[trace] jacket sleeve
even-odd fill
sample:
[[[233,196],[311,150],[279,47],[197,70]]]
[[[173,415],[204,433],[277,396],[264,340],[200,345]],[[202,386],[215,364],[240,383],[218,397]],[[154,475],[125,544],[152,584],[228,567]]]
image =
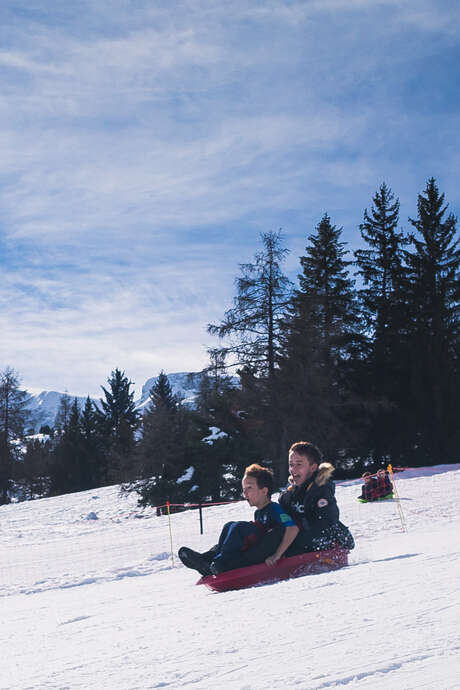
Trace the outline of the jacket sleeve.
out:
[[[270,515],[269,528],[281,526],[284,528],[295,525],[295,523],[290,515],[285,512],[279,503],[270,503]]]

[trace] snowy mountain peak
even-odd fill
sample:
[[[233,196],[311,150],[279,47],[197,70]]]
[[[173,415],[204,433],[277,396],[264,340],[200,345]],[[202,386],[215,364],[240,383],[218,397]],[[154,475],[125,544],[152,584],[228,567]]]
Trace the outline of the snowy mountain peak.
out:
[[[200,372],[180,372],[176,373],[166,374],[173,393],[178,398],[186,404],[193,405],[203,374]],[[143,386],[142,390],[141,397],[136,404],[138,408],[143,408],[148,401],[151,389],[158,380],[158,375],[148,379]]]
[[[33,389],[27,389],[30,396],[27,403],[27,408],[30,414],[27,424],[27,428],[38,432],[41,427],[47,425],[53,427],[61,398],[65,394],[55,391],[48,391],[34,392]],[[74,396],[69,393],[65,393],[70,397],[72,401],[76,398],[81,410],[86,402],[86,397],[78,396]],[[94,403],[99,401],[93,399]]]
[[[53,427],[61,398],[65,394],[60,392],[34,389],[29,388],[28,392],[30,396],[27,405],[30,415],[26,428],[38,432],[41,427],[47,425]],[[201,372],[180,372],[167,374],[173,393],[186,404],[193,405],[199,386],[200,380],[202,376]],[[136,401],[136,409],[141,410],[148,404],[150,391],[158,379],[158,375],[147,379],[143,386],[140,399]],[[73,402],[76,397],[80,410],[84,407],[86,396],[75,396],[70,393],[66,392]],[[99,398],[90,398],[95,404],[99,404]]]

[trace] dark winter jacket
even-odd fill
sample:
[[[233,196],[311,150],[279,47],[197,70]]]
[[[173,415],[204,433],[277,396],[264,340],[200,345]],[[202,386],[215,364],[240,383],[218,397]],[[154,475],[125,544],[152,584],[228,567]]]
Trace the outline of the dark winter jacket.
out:
[[[330,463],[322,462],[314,476],[300,486],[290,486],[279,496],[279,502],[284,511],[293,518],[300,530],[299,534],[294,543],[294,550],[302,545],[303,550],[312,550],[330,547],[333,544],[339,542],[346,548],[353,548],[354,544],[353,539],[347,528],[339,520],[339,511],[335,496],[335,486],[332,480],[334,468]]]

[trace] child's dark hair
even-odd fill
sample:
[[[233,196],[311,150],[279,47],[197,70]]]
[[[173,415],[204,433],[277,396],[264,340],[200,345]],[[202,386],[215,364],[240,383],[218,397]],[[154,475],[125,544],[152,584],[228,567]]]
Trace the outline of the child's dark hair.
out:
[[[317,446],[310,442],[304,441],[293,443],[289,449],[289,453],[294,452],[298,454],[307,458],[311,464],[321,464],[322,460],[322,455],[320,451]]]
[[[268,488],[268,497],[270,498],[272,494],[274,489],[274,485],[273,472],[268,468],[262,466],[255,463],[245,468],[244,477],[251,477],[256,479],[257,485],[259,489],[264,488]]]

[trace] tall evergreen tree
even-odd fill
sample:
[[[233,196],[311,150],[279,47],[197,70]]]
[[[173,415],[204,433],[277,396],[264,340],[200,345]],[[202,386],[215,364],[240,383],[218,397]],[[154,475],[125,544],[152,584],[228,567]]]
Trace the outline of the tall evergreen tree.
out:
[[[349,276],[348,267],[351,261],[346,260],[345,243],[340,241],[342,229],[332,225],[330,217],[325,213],[316,227],[316,232],[309,236],[305,254],[300,260],[303,271],[299,276],[299,288],[294,293],[286,321],[283,354],[280,360],[280,383],[282,391],[282,407],[287,443],[299,438],[306,438],[317,442],[331,459],[337,459],[339,452],[354,443],[350,434],[352,398],[349,389],[350,363],[358,346],[358,315],[352,280]]]
[[[178,502],[185,500],[187,492],[198,481],[197,466],[202,460],[201,454],[206,450],[200,445],[204,430],[197,421],[197,415],[183,406],[176,400],[166,375],[162,371],[150,392],[150,405],[145,411],[142,419],[141,438],[136,449],[134,466],[135,478],[124,487],[128,491],[138,492],[140,505],[162,505],[168,500]],[[177,481],[188,469],[190,474],[190,481]],[[192,500],[193,496],[188,496],[188,501]]]
[[[210,362],[208,367],[203,371],[199,382],[199,386],[196,404],[198,410],[204,418],[208,420],[209,426],[214,426],[224,430],[228,427],[233,417],[233,411],[235,403],[235,378],[232,380],[226,369],[225,354],[217,349],[211,349],[208,351],[210,358]]]
[[[283,471],[286,463],[281,450],[282,430],[279,423],[276,377],[277,358],[280,352],[281,324],[291,292],[291,283],[282,271],[281,265],[286,256],[288,250],[282,246],[282,232],[268,232],[261,235],[263,249],[255,254],[254,263],[240,264],[241,274],[236,280],[237,295],[234,299],[234,307],[226,312],[220,325],[208,325],[208,332],[228,341],[223,348],[216,348],[222,355],[230,356],[236,366],[252,372],[259,379],[259,417],[265,420],[264,431],[265,435],[266,455],[270,457],[279,473]]]
[[[356,262],[363,284],[359,294],[367,338],[367,346],[361,371],[361,388],[366,399],[366,415],[370,421],[369,450],[377,461],[394,458],[404,450],[403,437],[405,425],[401,412],[401,392],[407,384],[404,365],[405,355],[402,349],[404,341],[403,335],[407,326],[406,291],[404,264],[404,246],[408,243],[404,233],[398,232],[399,212],[399,200],[395,198],[390,188],[384,182],[375,194],[370,213],[365,208],[363,222],[360,226],[361,234],[368,248],[355,251]]]
[[[158,410],[162,408],[169,410],[175,410],[178,402],[176,396],[174,395],[168,378],[164,371],[161,371],[155,383],[152,387],[149,393],[150,401],[154,408]]]
[[[180,472],[183,468],[182,449],[182,441],[180,431],[180,416],[178,412],[178,404],[173,395],[167,376],[162,371],[149,392],[150,404],[144,415],[142,423],[142,436],[136,456],[142,461],[139,467],[143,478],[150,474],[157,476],[163,475],[167,478],[175,475],[177,468]]]
[[[12,368],[6,367],[0,374],[0,505],[9,503],[14,471],[14,464],[17,459],[18,451],[18,445],[13,443],[14,440],[23,438],[24,427],[28,413],[25,408],[28,397],[27,392],[20,389],[18,375]]]
[[[237,295],[234,299],[234,308],[227,311],[220,325],[208,324],[208,332],[221,338],[229,338],[232,342],[219,349],[222,353],[232,356],[236,365],[240,366],[247,365],[257,374],[273,379],[280,340],[280,324],[290,293],[290,280],[282,273],[281,265],[286,256],[288,249],[282,247],[282,232],[268,232],[261,235],[263,249],[255,254],[254,263],[240,264],[241,274],[236,280]]]
[[[135,432],[139,425],[139,415],[135,408],[134,397],[134,391],[129,390],[133,384],[119,368],[112,371],[108,380],[109,388],[102,387],[105,399],[100,399],[100,409],[95,410],[101,436],[104,440],[106,448],[107,481],[126,481],[129,477],[131,471],[130,467],[135,446]]]
[[[460,282],[459,278],[460,254],[455,215],[448,213],[444,194],[440,194],[435,179],[430,178],[423,193],[418,196],[418,215],[416,219],[409,219],[415,230],[411,237],[411,251],[407,254],[410,282],[411,331],[409,335],[411,384],[408,390],[407,410],[410,416],[415,452],[418,462],[452,462],[458,460],[458,449],[460,445],[460,431],[458,421],[460,417],[460,369],[459,365],[460,305]]]
[[[51,451],[51,442],[49,438],[41,438],[34,437],[26,439],[26,450],[21,463],[18,463],[18,479],[23,488],[23,496],[25,500],[30,500],[46,496],[49,492],[49,470]]]
[[[252,402],[245,386],[236,384],[236,377],[229,377],[225,365],[225,359],[220,351],[211,349],[209,365],[202,375],[196,402],[196,407],[207,429],[201,464],[201,491],[216,501],[241,495],[241,479],[245,467],[265,456],[266,450],[258,433],[260,429],[260,416],[256,421],[252,414],[260,414],[260,389]],[[255,381],[263,388],[263,383],[252,374],[250,379]],[[242,384],[245,379],[241,369],[240,378]]]
[[[370,213],[365,209],[363,222],[360,226],[361,236],[369,248],[357,250],[355,254],[358,273],[363,278],[364,286],[359,292],[367,327],[371,329],[379,341],[379,347],[383,347],[382,339],[385,333],[392,328],[396,317],[394,311],[400,297],[404,247],[408,240],[403,233],[398,232],[399,212],[399,200],[395,198],[390,188],[384,182],[373,197],[373,205]]]
[[[104,439],[101,435],[95,409],[91,399],[87,397],[84,407],[80,414],[77,398],[73,401],[66,422],[59,435],[55,439],[54,446],[49,461],[50,491],[52,495],[90,489],[102,485],[106,480],[106,463]]]
[[[60,398],[59,403],[58,409],[55,417],[54,424],[54,429],[58,434],[62,433],[64,429],[67,425],[69,420],[70,415],[72,406],[72,400],[66,391]]]
[[[84,407],[80,415],[81,442],[82,448],[82,465],[81,474],[83,487],[88,489],[102,485],[106,470],[104,454],[103,441],[100,434],[97,420],[97,416],[94,405],[89,396],[86,399]]]
[[[60,435],[54,449],[50,463],[50,495],[57,495],[81,490],[83,487],[81,478],[82,436],[80,426],[80,417],[78,403],[76,397],[71,406],[65,425],[62,427]]]

